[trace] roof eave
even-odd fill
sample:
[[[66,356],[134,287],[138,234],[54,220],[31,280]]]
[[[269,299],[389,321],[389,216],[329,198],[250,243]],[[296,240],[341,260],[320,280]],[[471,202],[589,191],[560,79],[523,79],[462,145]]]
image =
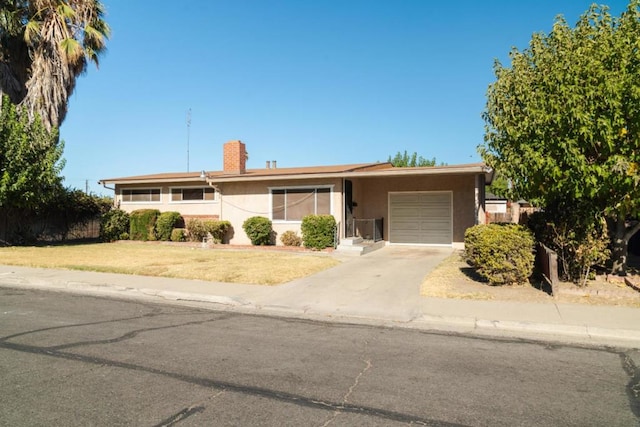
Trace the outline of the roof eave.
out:
[[[206,180],[199,177],[193,178],[178,178],[175,177],[171,178],[142,178],[108,179],[104,179],[97,182],[101,185],[110,184],[151,184],[166,183],[170,183],[181,182],[179,183],[189,182],[206,184]]]
[[[248,176],[218,177],[211,177],[207,178],[207,182],[214,183],[220,183],[250,181],[302,180],[307,179],[346,178],[364,178],[387,177],[418,176],[438,175],[483,174],[487,177],[491,173],[491,169],[483,165],[471,165],[466,166],[439,168],[435,167],[431,168],[418,169],[414,168],[397,168],[358,172],[354,171],[323,173],[280,175],[269,175],[246,177]]]
[[[484,174],[486,182],[491,182],[493,175],[493,170],[485,165],[481,164],[438,167],[412,168],[393,168],[364,171],[351,171],[308,173],[280,174],[221,176],[207,176],[204,180],[200,176],[184,178],[176,177],[158,178],[148,177],[116,179],[108,179],[100,180],[99,184],[129,185],[134,184],[160,184],[181,182],[211,184],[237,182],[257,182],[291,180],[325,179],[332,178],[363,178],[412,176]]]

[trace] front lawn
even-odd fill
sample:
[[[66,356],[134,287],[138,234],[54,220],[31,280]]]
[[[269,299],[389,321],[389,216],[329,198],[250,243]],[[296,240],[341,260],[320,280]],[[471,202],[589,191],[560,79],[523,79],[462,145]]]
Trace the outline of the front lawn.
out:
[[[202,280],[220,282],[268,285],[276,285],[310,275],[339,264],[333,257],[307,253],[293,253],[259,250],[210,249],[190,246],[177,246],[136,242],[123,242],[75,245],[61,245],[38,247],[12,247],[0,248],[0,264],[21,266],[79,270]]]

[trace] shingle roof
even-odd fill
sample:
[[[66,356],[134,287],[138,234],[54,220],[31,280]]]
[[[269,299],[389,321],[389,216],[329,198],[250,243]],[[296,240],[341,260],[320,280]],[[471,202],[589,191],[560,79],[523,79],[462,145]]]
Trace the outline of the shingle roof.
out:
[[[211,182],[238,181],[260,181],[281,179],[285,178],[302,179],[310,177],[345,176],[384,176],[445,174],[464,173],[487,173],[491,170],[482,163],[460,165],[400,168],[393,167],[389,162],[382,163],[372,163],[341,165],[282,168],[247,169],[244,174],[229,174],[222,171],[208,171],[164,173],[103,179],[98,182],[105,184],[123,184],[165,182],[201,182],[205,180]],[[204,172],[205,178],[201,177]]]

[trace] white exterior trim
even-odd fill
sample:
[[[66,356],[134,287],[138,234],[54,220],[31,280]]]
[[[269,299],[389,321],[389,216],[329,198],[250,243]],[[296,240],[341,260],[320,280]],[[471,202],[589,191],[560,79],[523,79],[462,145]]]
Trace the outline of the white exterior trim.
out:
[[[161,187],[129,187],[125,188],[120,188],[119,197],[119,202],[122,204],[132,205],[135,204],[155,204],[162,203],[163,199],[163,193]],[[159,190],[159,201],[125,201],[123,198],[123,191],[127,191],[154,190]]]
[[[212,204],[220,202],[220,196],[219,192],[216,188],[209,185],[203,184],[205,185],[178,185],[169,187],[168,200],[168,204],[195,204],[193,203],[202,204]],[[188,200],[172,201],[172,190],[175,189],[209,189],[209,188],[213,189],[214,195],[214,200],[204,200],[206,199],[198,200]]]
[[[302,220],[273,220],[273,191],[275,190],[318,189],[325,188],[329,189],[330,214],[335,217],[334,213],[333,198],[335,184],[324,184],[322,185],[307,185],[295,186],[297,185],[267,187],[269,194],[269,219],[276,224],[301,224]],[[317,213],[317,197],[314,201],[315,204],[314,209]]]

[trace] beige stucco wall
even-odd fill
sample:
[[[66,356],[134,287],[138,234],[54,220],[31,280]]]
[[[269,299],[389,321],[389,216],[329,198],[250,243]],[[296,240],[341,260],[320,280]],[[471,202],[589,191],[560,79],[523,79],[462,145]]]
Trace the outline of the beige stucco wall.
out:
[[[221,218],[230,221],[234,230],[230,240],[230,244],[251,244],[242,227],[244,221],[253,216],[263,216],[271,219],[271,207],[270,188],[277,187],[295,187],[332,186],[331,212],[339,223],[341,219],[343,210],[342,203],[342,178],[333,178],[335,179],[309,180],[256,182],[240,183],[222,183],[217,186],[221,192]],[[276,235],[276,245],[282,245],[280,237],[285,231],[292,230],[300,234],[301,222],[273,221],[273,228]]]
[[[453,215],[453,242],[459,244],[464,241],[464,233],[467,228],[476,224],[477,218],[475,206],[476,202],[476,175],[432,175],[431,176],[413,177],[361,178],[352,180],[353,184],[353,200],[358,204],[354,211],[354,216],[361,219],[384,218],[384,233],[383,237],[386,241],[389,235],[388,222],[389,215],[388,196],[389,192],[445,191],[452,191]]]
[[[343,178],[331,179],[311,179],[307,180],[222,183],[215,184],[218,191],[215,202],[170,202],[170,188],[175,187],[187,187],[188,185],[177,183],[165,183],[156,186],[126,185],[116,185],[115,200],[116,204],[120,203],[120,208],[128,212],[138,209],[157,209],[161,211],[178,211],[184,216],[214,216],[231,222],[233,229],[229,244],[251,244],[242,227],[243,222],[248,218],[254,216],[263,216],[271,219],[271,207],[270,188],[277,187],[332,186],[331,212],[340,224],[341,236],[344,228],[343,185]],[[484,220],[484,206],[478,206],[478,199],[484,200],[484,178],[473,175],[431,175],[419,177],[409,177],[359,178],[351,179],[353,186],[353,200],[358,204],[354,209],[354,216],[361,219],[384,218],[384,240],[388,239],[389,192],[436,191],[451,191],[453,203],[453,244],[461,244],[464,240],[464,233],[466,229]],[[121,203],[120,188],[161,188],[161,201],[157,203]],[[300,234],[300,222],[273,221],[273,228],[276,234],[276,244],[281,245],[280,237],[284,231],[292,230]]]

